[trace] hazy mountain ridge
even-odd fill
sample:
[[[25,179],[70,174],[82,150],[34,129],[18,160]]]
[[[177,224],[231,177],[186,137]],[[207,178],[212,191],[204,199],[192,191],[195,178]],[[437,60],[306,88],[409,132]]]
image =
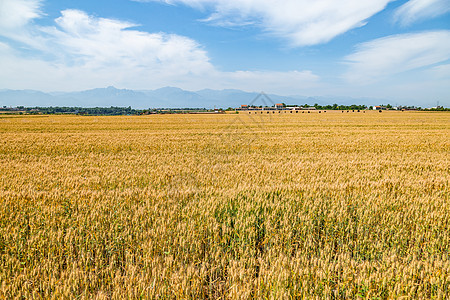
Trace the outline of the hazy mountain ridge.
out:
[[[218,107],[222,108],[237,107],[243,104],[266,105],[282,102],[289,104],[307,104],[312,105],[316,103],[323,105],[336,103],[346,105],[357,104],[372,105],[392,103],[397,103],[386,99],[366,98],[358,98],[335,96],[283,96],[272,94],[256,99],[260,93],[232,89],[218,90],[205,89],[195,92],[173,87],[166,87],[154,90],[140,90],[118,89],[111,86],[106,88],[99,88],[75,92],[52,92],[48,93],[32,90],[0,90],[0,106],[67,106],[90,107],[108,107],[112,106],[131,107],[139,109],[150,108],[173,108],[200,107],[211,108]],[[413,103],[409,105],[417,105]]]

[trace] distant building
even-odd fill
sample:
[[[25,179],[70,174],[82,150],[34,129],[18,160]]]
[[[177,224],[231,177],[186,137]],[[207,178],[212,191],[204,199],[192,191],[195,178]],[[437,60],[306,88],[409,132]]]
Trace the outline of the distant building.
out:
[[[284,109],[285,105],[282,103],[277,103],[276,105],[275,103],[275,108],[278,109]]]

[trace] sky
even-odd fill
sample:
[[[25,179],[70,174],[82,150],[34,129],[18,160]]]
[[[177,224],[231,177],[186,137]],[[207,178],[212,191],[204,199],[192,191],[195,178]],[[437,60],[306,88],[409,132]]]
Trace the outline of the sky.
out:
[[[0,89],[31,89],[45,91],[74,91],[111,86],[128,89],[145,90],[171,86],[193,91],[204,89],[240,89],[244,91],[274,93],[281,95],[368,97],[390,99],[401,102],[434,103],[450,106],[450,0],[313,0],[88,0],[0,0]]]

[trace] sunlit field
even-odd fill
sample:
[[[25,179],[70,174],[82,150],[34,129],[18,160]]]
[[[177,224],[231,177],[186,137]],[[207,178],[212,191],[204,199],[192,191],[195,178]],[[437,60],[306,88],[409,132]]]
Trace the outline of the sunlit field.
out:
[[[96,299],[143,298],[283,299],[300,298],[334,299],[339,298],[386,299],[403,297],[444,299],[450,297],[450,208],[449,195],[450,113],[428,112],[329,112],[323,113],[272,114],[162,115],[106,117],[57,116],[0,116],[0,298],[61,298]]]

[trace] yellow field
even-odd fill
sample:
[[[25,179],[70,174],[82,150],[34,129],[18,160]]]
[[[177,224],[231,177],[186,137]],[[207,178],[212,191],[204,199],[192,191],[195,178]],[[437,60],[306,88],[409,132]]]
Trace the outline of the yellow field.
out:
[[[402,112],[365,113],[315,112],[308,114],[244,115],[162,115],[118,117],[38,116],[0,116],[0,298],[114,298],[223,298],[228,299],[247,298],[348,298],[381,299],[406,297],[446,299],[450,297],[450,204],[448,195],[449,179],[450,113]]]

